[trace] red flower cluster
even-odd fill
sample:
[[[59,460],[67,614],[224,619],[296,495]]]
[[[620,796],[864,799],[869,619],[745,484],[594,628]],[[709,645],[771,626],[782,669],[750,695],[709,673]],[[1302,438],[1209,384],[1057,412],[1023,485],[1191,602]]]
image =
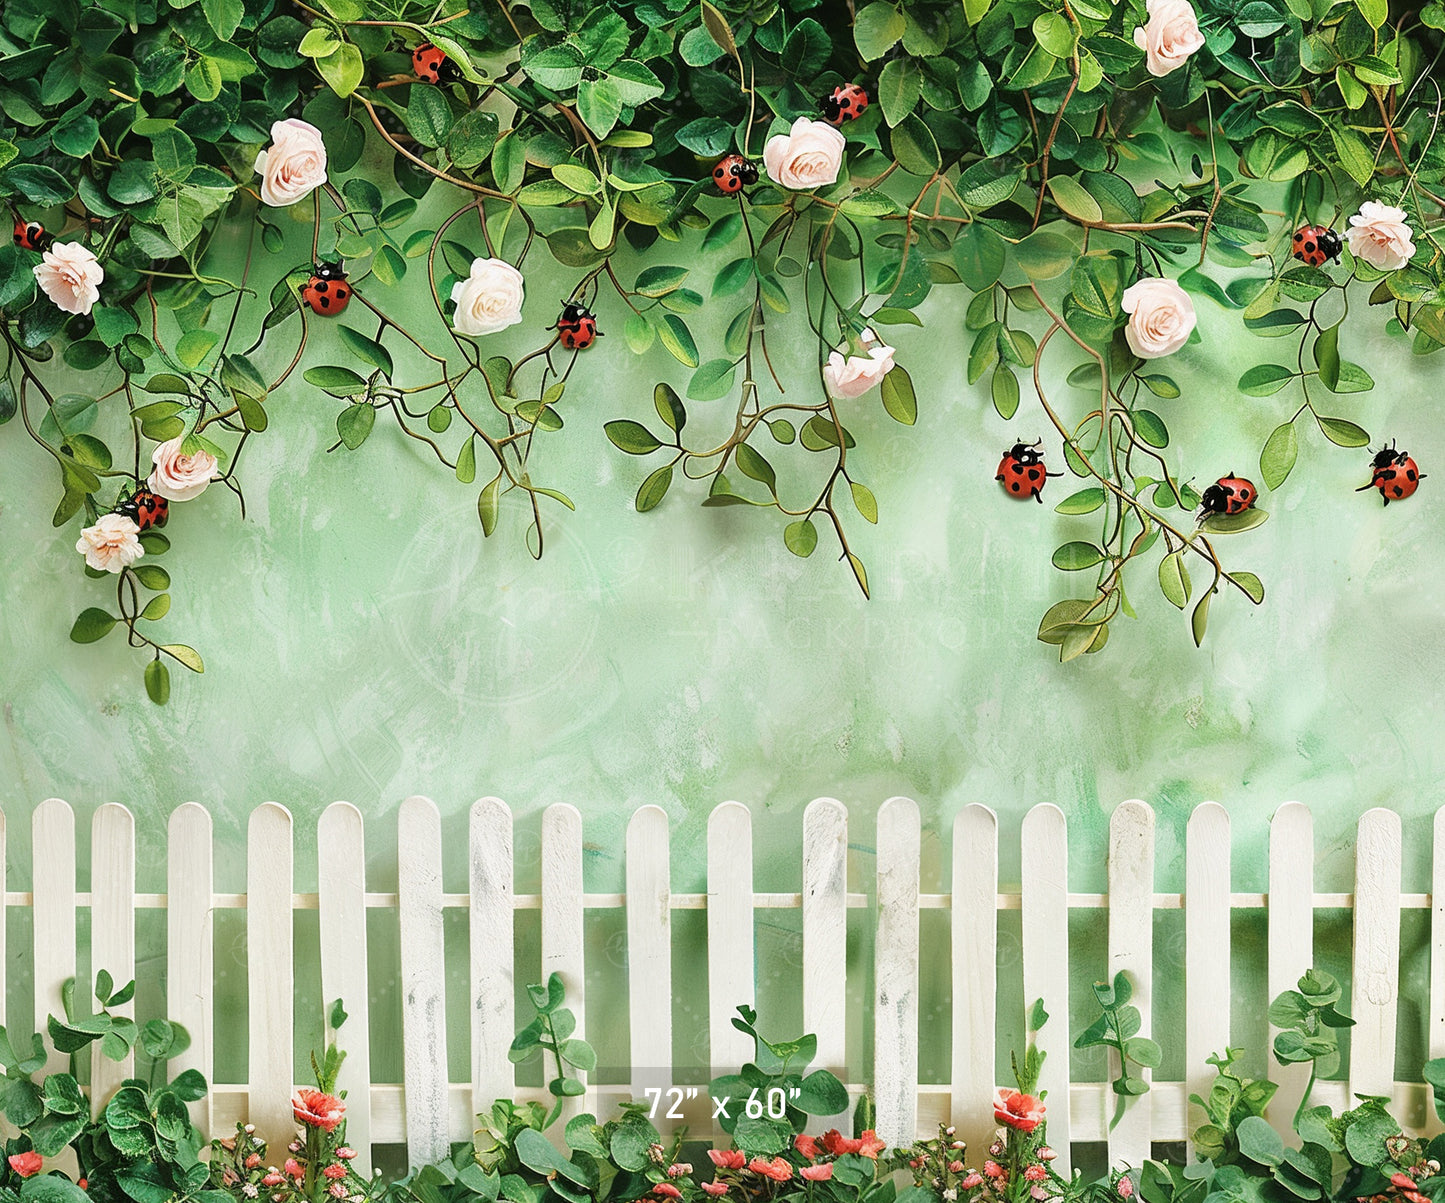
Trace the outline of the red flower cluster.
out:
[[[340,1124],[344,1116],[345,1107],[341,1100],[332,1095],[313,1089],[301,1089],[293,1100],[294,1116],[298,1123],[330,1132]]]
[[[996,1095],[994,1109],[996,1121],[1026,1133],[1032,1133],[1044,1119],[1046,1109],[1042,1101],[1035,1097],[1016,1090],[1007,1091],[999,1090]]]
[[[836,1129],[832,1129],[823,1135],[821,1142],[826,1151],[835,1156],[850,1153],[858,1154],[876,1160],[879,1153],[886,1148],[885,1142],[879,1139],[875,1131],[871,1129],[865,1130],[860,1138],[845,1137]]]

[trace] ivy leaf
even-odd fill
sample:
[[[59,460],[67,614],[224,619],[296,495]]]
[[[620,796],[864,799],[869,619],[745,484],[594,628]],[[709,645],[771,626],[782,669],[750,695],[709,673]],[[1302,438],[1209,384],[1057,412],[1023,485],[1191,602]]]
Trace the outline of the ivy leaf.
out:
[[[578,87],[577,98],[578,114],[591,131],[599,138],[607,136],[612,130],[621,114],[623,101],[618,85],[609,78],[605,77],[594,80],[583,80]]]
[[[859,54],[868,62],[879,60],[901,40],[906,28],[906,22],[902,11],[892,3],[879,0],[869,4],[857,13],[854,22],[854,39]]]

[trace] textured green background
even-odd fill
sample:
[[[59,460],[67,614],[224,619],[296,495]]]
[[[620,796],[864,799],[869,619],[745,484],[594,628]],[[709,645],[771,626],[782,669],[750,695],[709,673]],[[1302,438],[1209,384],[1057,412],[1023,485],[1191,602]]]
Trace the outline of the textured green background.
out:
[[[861,445],[849,460],[880,500],[880,525],[851,524],[874,589],[863,601],[827,535],[806,563],[783,549],[780,522],[760,510],[700,510],[700,489],[676,486],[659,512],[635,515],[631,497],[647,468],[606,443],[602,421],[623,415],[652,421],[652,382],[687,377],[659,348],[637,362],[620,336],[620,304],[603,300],[604,339],[586,357],[563,404],[566,430],[539,440],[535,477],[572,495],[578,513],[549,512],[547,556],[534,564],[522,544],[522,505],[506,503],[498,535],[482,541],[474,496],[383,422],[360,452],[326,454],[339,404],[294,379],[271,404],[272,426],[247,455],[247,521],[222,488],[172,510],[174,608],[159,629],[204,653],[203,681],[178,671],[169,707],[144,699],[138,658],[117,634],[93,648],[66,639],[76,612],[107,600],[108,586],[82,576],[72,526],[53,531],[54,469],[15,422],[0,430],[0,796],[8,819],[12,890],[29,883],[27,815],[52,794],[78,807],[82,839],[93,807],[120,800],[138,813],[141,889],[164,889],[164,818],[177,802],[199,800],[215,813],[220,889],[243,889],[246,813],[265,799],[286,803],[297,818],[299,889],[314,882],[315,820],[326,803],[347,798],[368,816],[373,890],[390,887],[398,801],[423,792],[443,809],[450,890],[463,890],[465,812],[476,796],[498,794],[518,812],[519,889],[535,888],[540,809],[571,801],[586,817],[588,889],[621,889],[624,822],[638,804],[661,803],[673,818],[674,888],[703,889],[705,820],[712,805],[733,798],[754,807],[759,889],[797,889],[796,841],[806,801],[831,794],[851,807],[855,889],[871,889],[874,810],[894,793],[916,797],[925,815],[925,889],[947,889],[950,816],[975,800],[1000,812],[1004,888],[1019,875],[1018,823],[1028,805],[1056,801],[1071,820],[1074,889],[1101,889],[1107,815],[1123,798],[1145,798],[1159,811],[1159,889],[1181,889],[1185,819],[1200,799],[1225,802],[1236,822],[1236,889],[1263,889],[1268,815],[1286,798],[1315,808],[1320,889],[1350,889],[1354,820],[1371,805],[1405,814],[1407,890],[1427,888],[1430,816],[1442,773],[1439,705],[1442,569],[1435,483],[1388,511],[1354,488],[1368,477],[1368,453],[1336,449],[1302,426],[1301,464],[1258,531],[1219,541],[1231,565],[1257,571],[1269,593],[1258,611],[1233,592],[1217,599],[1203,651],[1154,585],[1152,562],[1130,582],[1141,622],[1119,621],[1107,651],[1065,666],[1033,636],[1043,609],[1087,584],[1048,565],[1056,543],[1094,535],[1095,522],[1006,498],[991,478],[1002,447],[1047,432],[1035,402],[1006,425],[964,375],[963,290],[939,289],[922,310],[928,327],[890,330],[919,390],[920,424],[902,429],[884,416],[876,393],[844,406]],[[1155,406],[1170,422],[1183,472],[1201,486],[1229,468],[1256,477],[1258,447],[1296,398],[1241,399],[1233,383],[1252,362],[1293,359],[1292,343],[1254,339],[1233,315],[1200,300],[1202,340],[1167,363],[1184,396]],[[1362,301],[1340,349],[1375,374],[1376,393],[1328,403],[1379,438],[1397,436],[1428,472],[1445,463],[1445,441],[1433,412],[1440,365],[1387,338]],[[620,914],[592,913],[592,1007],[605,1065],[626,1057],[624,1002]],[[760,919],[759,977],[780,1031],[796,1023],[797,918],[777,911]],[[925,918],[924,1075],[946,1075],[947,927],[937,913]],[[679,1014],[679,1061],[703,1061],[701,914],[679,916]],[[397,1071],[394,920],[378,914],[374,935],[378,1073]],[[488,351],[527,350],[576,276],[530,262],[526,325],[489,340]],[[1259,924],[1238,921],[1238,1040],[1261,1045]],[[218,951],[226,1007],[243,1007],[244,940],[237,916],[223,916]],[[813,352],[796,317],[773,324],[775,352],[805,389]],[[1177,1007],[1183,932],[1175,917],[1160,920],[1162,1004]],[[453,1076],[465,1076],[465,939],[455,925]],[[1059,339],[1047,373],[1064,413],[1083,414],[1090,397],[1061,383],[1077,354]],[[1010,1007],[1018,1000],[1016,926],[1004,921],[999,954]],[[1088,919],[1079,919],[1077,982],[1103,971]],[[1321,921],[1323,959],[1346,969],[1348,924]],[[731,305],[698,322],[704,358],[718,353]],[[1424,984],[1423,928],[1406,929],[1407,984]],[[303,987],[315,998],[314,918],[300,921]],[[11,982],[24,982],[26,919],[11,916]],[[854,987],[863,998],[867,921],[855,914]],[[860,1006],[849,1051],[855,1078],[865,1073],[868,1043]],[[521,980],[535,974],[535,915],[523,918]],[[729,425],[727,401],[691,406],[695,425]],[[142,929],[143,956],[163,946],[158,913]],[[1401,1028],[1404,1053],[1418,1047],[1424,1017]],[[245,1066],[240,1044],[228,1044],[222,1074]],[[10,1020],[23,1027],[29,1001],[17,994]],[[316,1031],[309,1005],[298,1051]]]

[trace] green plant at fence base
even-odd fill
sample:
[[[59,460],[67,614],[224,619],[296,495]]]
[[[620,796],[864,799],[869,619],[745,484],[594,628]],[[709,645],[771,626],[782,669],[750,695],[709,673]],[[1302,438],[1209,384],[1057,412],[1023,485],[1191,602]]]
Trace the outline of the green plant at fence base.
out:
[[[539,1052],[552,1053],[557,1074],[548,1083],[548,1089],[557,1101],[542,1127],[549,1126],[558,1117],[565,1098],[580,1096],[586,1091],[584,1083],[569,1072],[569,1068],[589,1072],[596,1069],[596,1053],[587,1041],[571,1036],[576,1027],[576,1018],[572,1011],[564,1006],[565,987],[560,974],[553,973],[545,985],[528,985],[526,994],[537,1013],[533,1020],[518,1032],[508,1052],[509,1059],[516,1064],[525,1063]]]
[[[1333,1073],[1339,1062],[1338,1030],[1352,1026],[1355,1022],[1337,1008],[1343,992],[1338,980],[1323,971],[1311,969],[1298,980],[1297,989],[1282,992],[1271,1004],[1268,1013],[1269,1022],[1280,1030],[1273,1040],[1274,1055],[1283,1064],[1309,1063],[1311,1067],[1309,1080],[1296,1112],[1296,1122],[1304,1112],[1317,1076]]]
[[[1139,1010],[1130,1003],[1133,993],[1132,981],[1126,971],[1119,971],[1111,982],[1095,983],[1092,989],[1102,1014],[1074,1040],[1074,1048],[1108,1047],[1114,1050],[1118,1058],[1118,1074],[1112,1082],[1112,1088],[1117,1098],[1116,1108],[1109,1125],[1113,1128],[1122,1116],[1128,1099],[1149,1092],[1148,1080],[1129,1073],[1130,1064],[1153,1070],[1162,1062],[1162,1049],[1150,1038],[1137,1036],[1143,1022]]]

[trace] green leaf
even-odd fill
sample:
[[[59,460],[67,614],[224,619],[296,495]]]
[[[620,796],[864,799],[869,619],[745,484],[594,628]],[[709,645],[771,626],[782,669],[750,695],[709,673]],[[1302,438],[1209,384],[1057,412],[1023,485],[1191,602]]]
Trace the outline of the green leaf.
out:
[[[1240,1152],[1252,1161],[1272,1167],[1279,1166],[1284,1154],[1284,1141],[1269,1122],[1261,1116],[1248,1116],[1239,1122],[1236,1131]]]
[[[784,530],[784,543],[789,551],[803,559],[811,555],[816,546],[818,538],[816,528],[809,518],[788,524]]]
[[[964,285],[971,291],[979,293],[990,287],[1000,278],[1006,262],[1007,245],[1001,236],[981,222],[975,221],[964,228],[955,240],[952,248],[954,261]]]
[[[428,148],[437,148],[445,144],[453,125],[453,115],[445,93],[440,87],[418,82],[411,85],[409,102],[404,114],[404,119],[408,132],[422,145]]]
[[[187,645],[174,644],[176,645],[162,645],[160,650],[170,655],[190,670],[199,674],[204,672],[203,660],[195,650]]]
[[[1040,230],[1031,234],[1016,245],[1013,252],[1014,259],[1029,278],[1036,281],[1053,279],[1071,269],[1079,254],[1079,249],[1074,242],[1060,234],[1047,230]]]
[[[906,370],[900,365],[895,365],[885,376],[881,385],[881,395],[885,411],[896,421],[905,425],[914,425],[917,419],[917,400],[911,378]]]
[[[1265,443],[1260,456],[1260,470],[1266,487],[1272,490],[1279,488],[1288,477],[1296,462],[1298,451],[1298,437],[1293,421],[1288,421],[1275,428]]]
[[[1249,396],[1266,396],[1279,391],[1295,377],[1295,371],[1285,366],[1277,364],[1261,364],[1251,368],[1242,375],[1238,383],[1238,390]]]
[[[909,59],[893,59],[886,62],[879,76],[878,89],[878,99],[889,127],[898,125],[914,108],[921,94],[922,86],[922,75],[917,66]]]
[[[850,485],[852,496],[856,507],[863,518],[872,524],[876,524],[878,519],[878,512],[876,499],[870,490],[859,482],[853,481]],[[828,1111],[821,1114],[833,1114],[834,1112]]]
[[[655,298],[661,297],[677,289],[686,279],[690,273],[688,268],[672,265],[653,265],[640,272],[634,284],[634,291],[644,296]]]
[[[995,368],[991,378],[991,395],[994,406],[1001,418],[1009,421],[1017,411],[1020,398],[1020,390],[1017,377],[1012,369],[1007,365],[1000,363]]]
[[[1235,514],[1209,514],[1200,523],[1201,529],[1209,533],[1220,534],[1242,533],[1263,524],[1268,519],[1268,513],[1256,507],[1252,507]]]
[[[350,96],[361,83],[364,75],[364,63],[359,48],[351,42],[342,42],[336,53],[317,61],[317,67],[322,77],[337,96],[344,98]]]
[[[858,11],[854,21],[854,39],[858,52],[865,61],[872,62],[880,59],[902,39],[906,26],[904,15],[900,8],[883,0],[877,0]]]
[[[103,610],[96,608],[87,608],[76,618],[70,633],[70,638],[76,643],[91,643],[103,638],[120,621]]]
[[[1055,550],[1052,557],[1052,562],[1055,567],[1065,571],[1075,571],[1089,568],[1103,562],[1105,556],[1099,548],[1091,543],[1080,541],[1072,541],[1062,545]]]
[[[147,694],[152,702],[158,705],[166,705],[170,694],[170,679],[168,667],[159,658],[148,662],[144,671],[144,683]]]
[[[685,407],[674,389],[663,381],[654,388],[654,403],[659,416],[668,427],[676,433],[681,431],[686,424],[687,418]]]
[[[585,79],[578,85],[577,98],[577,108],[578,114],[591,131],[599,138],[605,137],[611,132],[622,112],[623,100],[618,86],[608,76],[594,80]]]
[[[1360,447],[1367,446],[1369,442],[1369,435],[1363,428],[1354,423],[1344,419],[1322,416],[1317,416],[1317,421],[1321,430],[1330,441],[1342,447]]]
[[[651,453],[664,445],[644,426],[632,420],[616,420],[605,423],[604,430],[607,436],[612,443],[627,454],[642,455]]]
[[[1103,220],[1103,212],[1098,202],[1072,177],[1065,175],[1051,175],[1048,182],[1048,188],[1055,201],[1063,211],[1085,222],[1098,222]]]
[[[469,431],[458,453],[455,471],[456,478],[460,483],[469,484],[474,481],[476,473],[476,460],[475,441],[473,436]]]
[[[703,25],[714,42],[729,54],[736,54],[737,50],[736,43],[728,21],[721,11],[708,0],[701,0],[701,8]]]
[[[219,340],[219,335],[211,331],[197,329],[188,331],[180,337],[176,345],[175,352],[176,356],[186,367],[194,369],[199,366]]]
[[[376,408],[367,400],[346,406],[338,415],[336,423],[338,433],[342,441],[348,449],[355,450],[362,445],[373,429],[376,418]]]
[[[740,470],[746,475],[764,484],[771,492],[776,493],[776,478],[774,470],[765,458],[747,443],[743,442],[736,445],[734,453],[735,460]]]
[[[1141,409],[1131,412],[1134,428],[1140,439],[1151,446],[1161,449],[1168,446],[1169,438],[1167,427],[1161,418],[1151,411]]]
[[[699,366],[700,360],[696,344],[690,331],[681,318],[674,314],[664,314],[658,327],[658,333],[663,344],[676,359],[687,367],[694,368]]]
[[[1196,606],[1191,616],[1191,631],[1196,647],[1202,646],[1206,631],[1212,590],[1205,592]]]
[[[663,466],[652,473],[645,479],[638,491],[635,502],[636,510],[640,513],[647,512],[657,507],[662,501],[670,486],[673,476],[672,464]]]
[[[1055,508],[1055,512],[1072,515],[1085,514],[1095,511],[1104,504],[1105,494],[1102,488],[1095,486],[1080,490],[1061,501]]]
[[[143,564],[135,566],[131,571],[143,587],[154,591],[166,590],[170,585],[170,577],[167,571],[158,565]]]
[[[484,537],[488,537],[494,531],[498,519],[500,492],[502,475],[499,471],[498,476],[489,482],[478,496],[478,511]]]
[[[343,325],[337,327],[341,339],[354,354],[373,367],[379,368],[389,380],[393,372],[393,362],[390,354],[379,342],[352,328]]]
[[[1187,603],[1191,592],[1188,572],[1183,563],[1183,551],[1179,550],[1167,555],[1161,561],[1158,572],[1159,585],[1166,599],[1182,611]]]
[[[716,400],[728,394],[732,388],[736,364],[731,360],[719,358],[705,362],[695,371],[688,386],[687,395],[690,399],[701,401]]]
[[[366,382],[361,376],[347,368],[331,365],[309,368],[304,373],[304,380],[334,396],[341,397],[366,392]]]
[[[1245,571],[1238,571],[1225,574],[1228,578],[1241,586],[1256,605],[1261,604],[1264,597],[1264,587],[1258,576],[1253,573]]]
[[[1320,382],[1334,392],[1339,381],[1340,365],[1338,346],[1339,324],[1320,331],[1313,348],[1314,359],[1319,369]]]

